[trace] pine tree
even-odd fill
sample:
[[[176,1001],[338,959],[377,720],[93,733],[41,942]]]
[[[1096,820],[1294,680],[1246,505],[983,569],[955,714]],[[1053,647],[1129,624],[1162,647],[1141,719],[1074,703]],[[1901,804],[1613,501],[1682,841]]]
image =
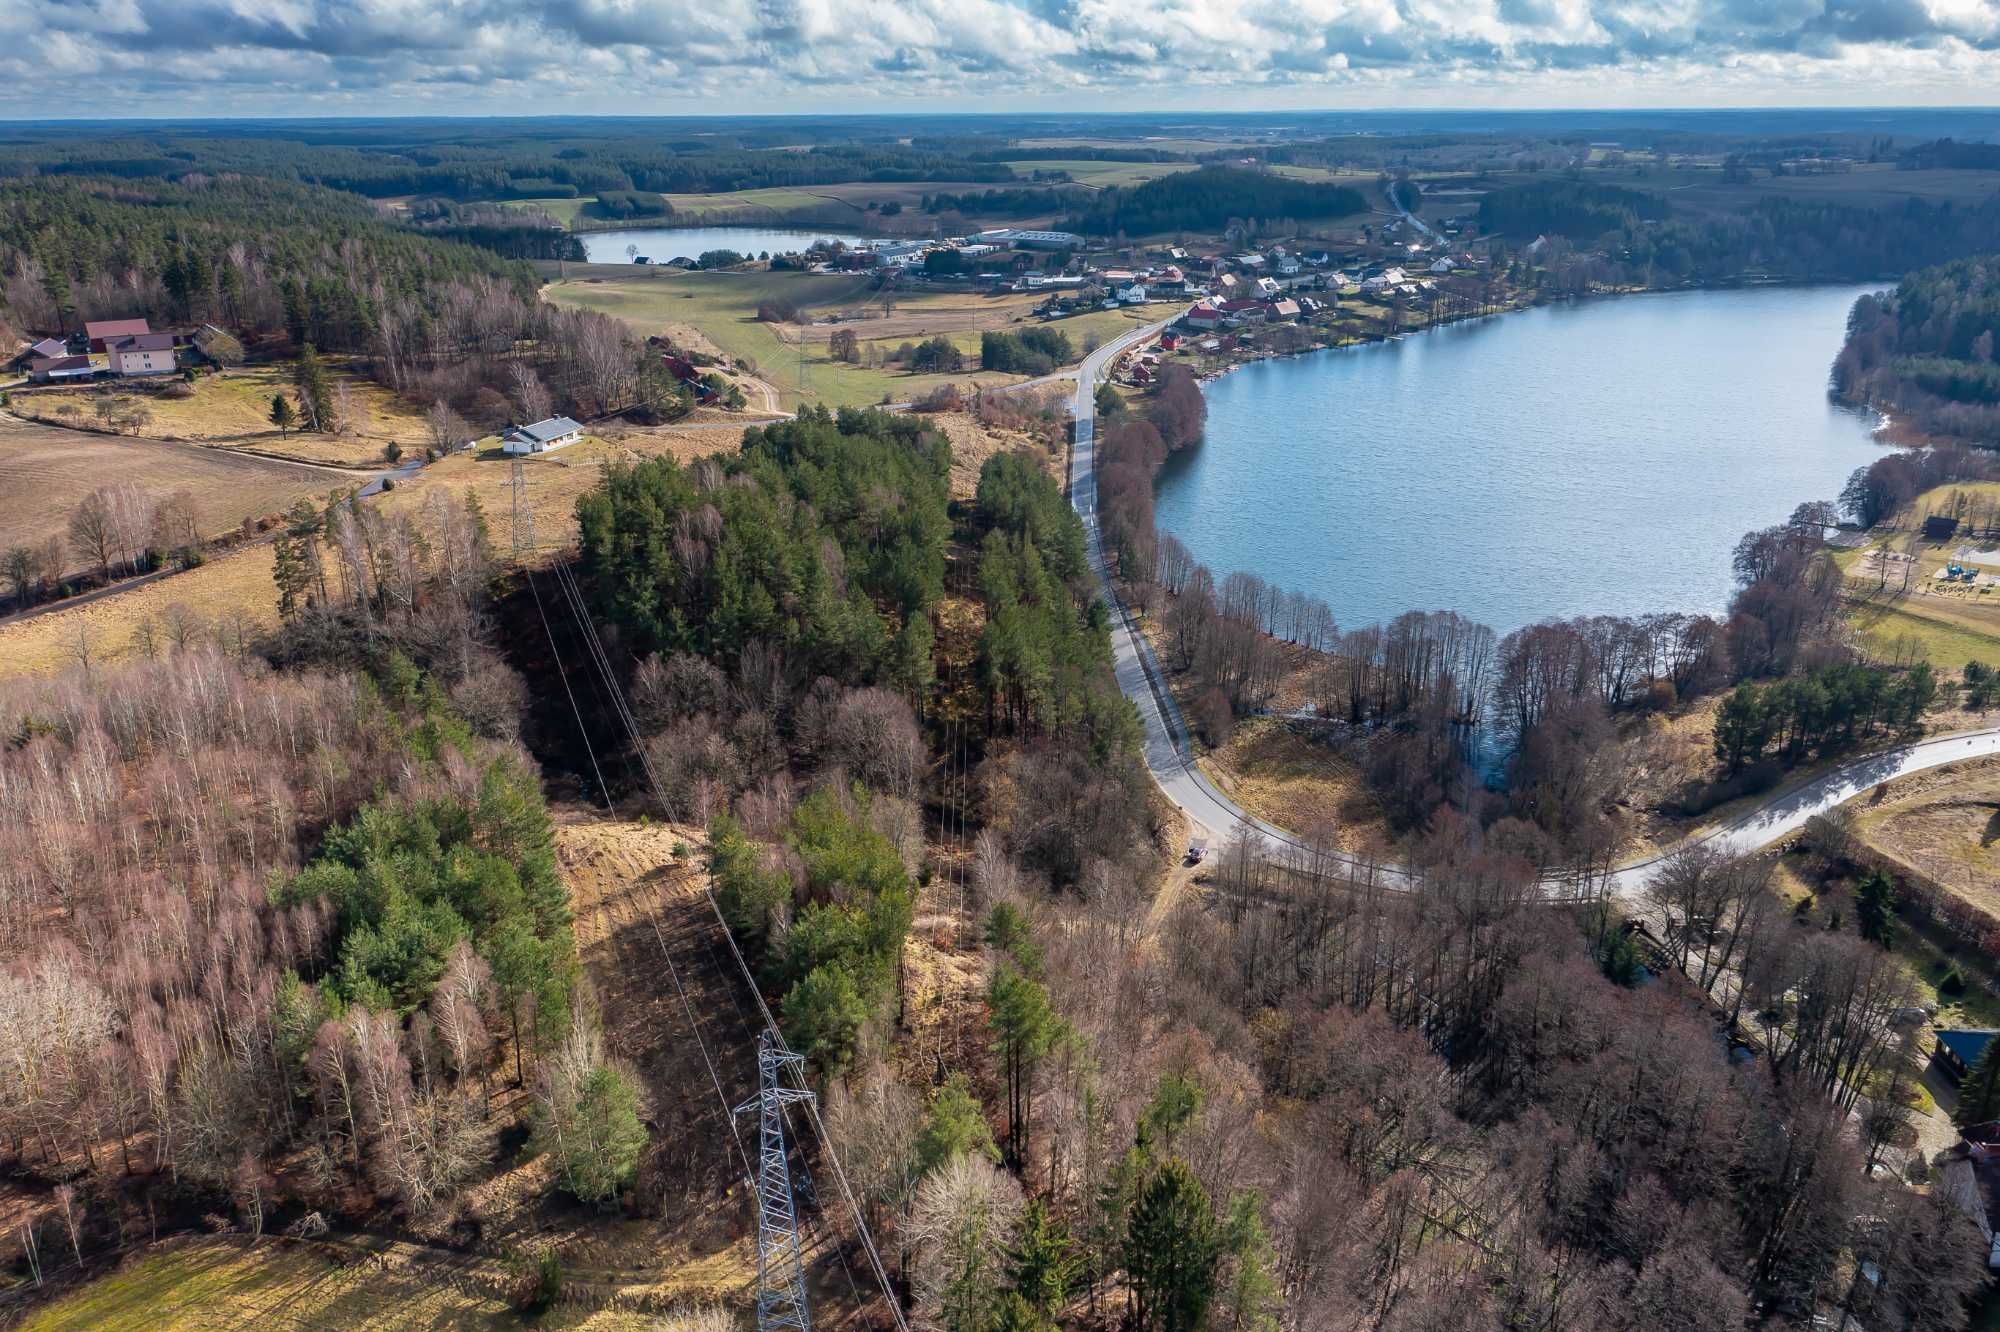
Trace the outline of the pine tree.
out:
[[[312,344],[306,343],[302,350],[294,371],[294,381],[298,396],[302,428],[316,432],[329,432],[335,427],[334,394],[326,368]]]
[[[1278,1322],[1273,1313],[1280,1300],[1281,1290],[1272,1270],[1275,1253],[1263,1223],[1261,1196],[1253,1190],[1233,1195],[1223,1229],[1221,1249],[1229,1261],[1229,1274],[1223,1290],[1223,1307],[1229,1332],[1274,1332]]]
[[[311,537],[297,538],[281,535],[275,539],[273,576],[278,590],[277,608],[282,621],[289,623],[295,618],[304,604],[310,584],[310,574],[301,547]]]
[[[280,429],[282,437],[297,424],[298,417],[291,401],[282,394],[275,394],[272,399],[268,418],[273,425]]]
[[[1054,1326],[1052,1319],[1068,1300],[1080,1264],[1076,1246],[1066,1226],[1050,1212],[1046,1199],[1037,1196],[1028,1203],[1007,1253],[1013,1291],[1041,1321],[1025,1324],[1030,1327]]]
[[[1044,987],[1010,965],[1003,965],[994,977],[989,990],[990,1023],[995,1034],[995,1051],[1001,1055],[1008,1091],[1010,1159],[1018,1162],[1024,1159],[1033,1094],[1034,1068],[1066,1031],[1066,1026],[1050,1005]]]
[[[1896,934],[1895,906],[1896,900],[1896,886],[1892,877],[1881,869],[1873,869],[1862,881],[1856,895],[1857,924],[1863,937],[1879,943],[1885,949],[1893,948]]]
[[[2000,1052],[2000,1038],[1989,1041],[1961,1084],[1956,1108],[1953,1113],[1953,1122],[1962,1129],[2000,1118]]]
[[[997,1163],[999,1156],[981,1108],[963,1072],[953,1072],[939,1090],[918,1133],[915,1144],[915,1173],[922,1177],[958,1154],[975,1153]]]
[[[1208,1194],[1184,1162],[1177,1158],[1168,1160],[1146,1185],[1131,1213],[1124,1260],[1136,1300],[1137,1325],[1147,1332],[1199,1332],[1214,1298],[1219,1245]]]

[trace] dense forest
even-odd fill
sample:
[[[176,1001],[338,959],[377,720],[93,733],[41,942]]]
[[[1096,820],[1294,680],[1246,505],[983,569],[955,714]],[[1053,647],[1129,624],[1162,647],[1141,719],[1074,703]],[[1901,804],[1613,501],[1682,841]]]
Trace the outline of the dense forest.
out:
[[[1359,191],[1347,186],[1299,180],[1267,172],[1218,165],[1162,176],[1136,186],[1105,189],[1090,209],[1069,219],[1066,225],[1089,234],[1147,235],[1182,230],[1220,230],[1232,221],[1254,219],[1323,219],[1366,211],[1366,204]]]
[[[360,368],[419,403],[442,403],[489,429],[534,406],[594,416],[622,410],[659,418],[686,411],[687,398],[623,323],[601,315],[556,309],[541,302],[531,270],[486,248],[444,238],[453,231],[478,234],[491,220],[458,212],[426,216],[441,234],[391,223],[366,201],[340,191],[244,178],[183,181],[36,180],[0,183],[0,293],[15,330],[42,333],[78,330],[85,320],[143,315],[160,326],[214,321],[236,331],[254,352],[287,356],[306,346],[359,358]]]
[[[712,142],[661,143],[642,134],[581,134],[569,139],[508,138],[398,143],[390,134],[365,147],[269,137],[237,138],[160,135],[0,145],[0,176],[75,176],[176,181],[226,173],[325,187],[377,199],[429,194],[456,201],[580,197],[607,191],[702,193],[863,181],[1007,182],[1016,176],[1004,163],[918,150],[889,143],[819,145],[798,153],[720,148]]]
[[[1668,216],[1669,208],[1660,197],[1618,187],[1579,180],[1545,180],[1490,192],[1481,199],[1477,216],[1483,232],[1531,239],[1540,234],[1561,235],[1577,241],[1594,241],[1605,233],[1630,229],[1642,221],[1658,221]]]
[[[1834,391],[1844,401],[1890,411],[1903,423],[1924,433],[1989,444],[2000,439],[2000,363],[1996,363],[1996,337],[2000,337],[2000,255],[1987,254],[1908,274],[1892,291],[1860,298],[1850,315],[1847,338],[1833,366]]]
[[[1976,142],[1960,142],[1946,138],[1915,146],[1903,152],[1896,162],[1900,168],[1914,170],[1941,168],[1963,170],[2000,170],[2000,144]]]

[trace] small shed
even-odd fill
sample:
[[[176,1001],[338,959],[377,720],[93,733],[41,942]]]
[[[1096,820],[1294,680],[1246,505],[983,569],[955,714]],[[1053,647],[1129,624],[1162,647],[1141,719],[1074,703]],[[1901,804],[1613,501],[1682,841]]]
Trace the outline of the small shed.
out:
[[[1925,518],[1922,533],[1925,540],[1936,541],[1947,540],[1954,535],[1959,524],[1959,518],[1943,515],[1932,515]]]
[[[1936,1033],[1936,1044],[1933,1057],[1943,1067],[1954,1082],[1961,1081],[1969,1072],[1998,1033],[1991,1029],[1939,1029]]]
[[[88,378],[98,370],[87,355],[64,355],[55,357],[36,357],[29,364],[29,378],[36,382],[59,382],[67,380]]]

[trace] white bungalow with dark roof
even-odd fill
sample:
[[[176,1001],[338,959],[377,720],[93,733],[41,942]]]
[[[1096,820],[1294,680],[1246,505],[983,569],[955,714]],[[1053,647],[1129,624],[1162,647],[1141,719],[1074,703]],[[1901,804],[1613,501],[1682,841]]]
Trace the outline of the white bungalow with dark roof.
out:
[[[582,426],[565,415],[522,426],[513,427],[502,436],[503,451],[511,456],[546,452],[578,442],[582,439]]]

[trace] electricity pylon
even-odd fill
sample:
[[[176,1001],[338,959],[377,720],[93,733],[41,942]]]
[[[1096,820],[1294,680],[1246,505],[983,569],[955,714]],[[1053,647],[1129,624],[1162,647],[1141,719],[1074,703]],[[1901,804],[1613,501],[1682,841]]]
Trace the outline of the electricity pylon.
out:
[[[786,1104],[814,1099],[811,1091],[781,1086],[780,1074],[788,1064],[803,1073],[804,1057],[788,1051],[775,1033],[767,1030],[760,1036],[758,1050],[759,1094],[736,1109],[738,1115],[754,1112],[759,1116],[758,1203],[757,1255],[758,1259],[757,1322],[759,1332],[787,1329],[810,1332],[810,1318],[804,1283],[794,1195],[790,1181],[783,1112]]]

